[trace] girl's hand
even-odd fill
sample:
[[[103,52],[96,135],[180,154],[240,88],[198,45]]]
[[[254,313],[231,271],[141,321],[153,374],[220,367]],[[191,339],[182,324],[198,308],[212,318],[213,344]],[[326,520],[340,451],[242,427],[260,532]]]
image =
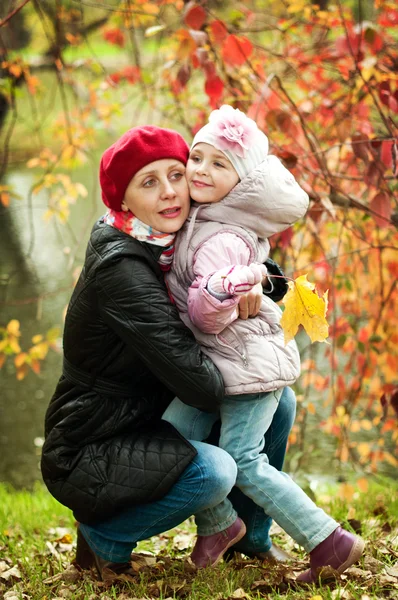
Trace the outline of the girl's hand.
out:
[[[238,307],[238,312],[239,318],[245,320],[251,317],[255,317],[260,311],[263,294],[263,284],[260,282],[253,287],[250,291],[240,297]]]
[[[243,265],[236,265],[224,267],[212,275],[208,282],[208,288],[217,293],[224,293],[233,296],[246,294],[257,284],[263,281],[267,274],[267,268],[262,264],[253,263],[249,266]]]

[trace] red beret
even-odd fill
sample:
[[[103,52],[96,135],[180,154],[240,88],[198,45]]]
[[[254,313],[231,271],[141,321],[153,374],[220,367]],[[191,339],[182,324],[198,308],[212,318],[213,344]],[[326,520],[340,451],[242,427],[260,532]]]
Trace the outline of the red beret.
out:
[[[139,126],[129,130],[104,152],[100,165],[100,182],[102,193],[102,199],[106,206],[114,210],[120,211],[125,192],[131,179],[141,168],[157,160],[170,158],[180,161],[185,165],[188,159],[189,147],[181,135],[175,131],[154,126]]]

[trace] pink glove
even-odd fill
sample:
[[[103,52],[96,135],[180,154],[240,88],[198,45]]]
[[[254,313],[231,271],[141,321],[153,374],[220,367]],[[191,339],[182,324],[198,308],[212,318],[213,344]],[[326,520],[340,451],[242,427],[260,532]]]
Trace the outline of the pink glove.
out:
[[[241,265],[228,266],[221,269],[212,275],[208,282],[208,288],[216,293],[234,295],[241,295],[246,293],[252,289],[257,284],[261,282],[267,275],[266,265],[253,263],[249,266]]]

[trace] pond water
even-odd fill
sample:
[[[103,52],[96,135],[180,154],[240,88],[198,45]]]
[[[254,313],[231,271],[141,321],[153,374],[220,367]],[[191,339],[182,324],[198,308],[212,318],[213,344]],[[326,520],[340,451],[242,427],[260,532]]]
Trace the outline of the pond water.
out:
[[[23,350],[30,348],[32,336],[46,331],[55,325],[62,329],[63,313],[72,291],[76,266],[83,264],[86,243],[93,223],[105,211],[99,199],[91,167],[73,174],[73,180],[82,182],[89,190],[88,199],[79,199],[72,209],[68,227],[42,219],[48,203],[44,192],[33,197],[32,210],[28,209],[28,192],[36,176],[31,170],[12,172],[4,183],[13,185],[22,200],[13,200],[8,210],[0,208],[1,219],[0,236],[1,261],[0,274],[0,324],[5,324],[13,317],[21,322],[21,346]],[[8,359],[0,373],[0,481],[7,481],[17,487],[30,485],[41,476],[38,467],[43,434],[44,414],[61,371],[62,355],[60,347],[58,352],[50,351],[38,376],[31,371],[23,381],[17,381],[12,359]],[[74,266],[70,266],[74,257]]]

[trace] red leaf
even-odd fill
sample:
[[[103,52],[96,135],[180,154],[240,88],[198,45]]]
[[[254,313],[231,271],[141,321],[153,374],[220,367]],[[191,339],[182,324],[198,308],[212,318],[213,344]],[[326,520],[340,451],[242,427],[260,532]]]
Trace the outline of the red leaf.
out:
[[[391,261],[387,263],[387,266],[388,270],[392,277],[398,279],[398,263],[396,262]]]
[[[388,107],[394,112],[398,112],[398,88],[392,93],[390,82],[388,81],[384,81],[380,83],[378,90],[380,99],[383,104]]]
[[[191,75],[191,70],[189,65],[183,64],[180,68],[177,74],[177,80],[181,86],[182,88],[186,87]]]
[[[363,58],[362,46],[363,44],[363,37],[361,33],[360,34],[352,32],[349,32],[346,36],[346,34],[336,39],[335,46],[338,55],[344,57],[354,55],[360,62]]]
[[[250,41],[245,37],[241,36],[229,35],[225,41],[222,50],[222,56],[225,63],[231,66],[239,66],[243,65],[252,53],[253,47]]]
[[[284,164],[287,169],[293,169],[296,165],[298,160],[296,155],[289,151],[285,149],[280,149],[280,150],[276,152],[277,156],[282,160]]]
[[[109,75],[109,79],[111,80],[113,84],[118,84],[121,78],[119,72],[116,72]]]
[[[297,126],[293,121],[289,113],[286,111],[278,109],[274,109],[269,111],[266,117],[266,121],[269,126],[275,128],[273,129],[278,129],[284,133],[296,138],[299,136],[299,132]]]
[[[118,28],[113,28],[111,29],[107,29],[103,32],[103,36],[105,40],[112,44],[117,45],[121,47],[124,47],[125,41],[124,35],[122,31]]]
[[[398,26],[398,10],[392,9],[386,9],[381,13],[378,19],[379,26],[380,25],[384,27],[394,27]]]
[[[216,20],[211,22],[210,27],[211,33],[213,38],[216,43],[220,44],[226,39],[228,35],[228,31],[225,25],[222,21],[218,20]]]
[[[368,137],[365,133],[358,132],[352,136],[352,148],[354,153],[356,157],[361,159],[367,164],[369,161],[368,151],[369,147],[369,142]]]
[[[391,140],[387,141],[383,141],[381,145],[381,152],[380,157],[382,161],[388,169],[392,167],[393,160],[392,155],[393,142],[394,141]]]
[[[366,171],[364,179],[365,183],[369,186],[373,186],[377,188],[379,187],[380,181],[383,171],[383,165],[379,162],[373,161],[369,163]]]
[[[214,63],[210,60],[206,60],[204,64],[203,63],[203,68],[205,72],[206,76],[206,79],[209,80],[215,77],[216,75],[216,68]]]
[[[365,42],[368,44],[372,52],[375,54],[381,51],[384,45],[384,40],[372,24],[369,24],[365,30],[364,37]]]
[[[222,80],[217,75],[213,75],[213,76],[207,79],[205,83],[205,92],[209,97],[212,108],[215,108],[218,100],[220,99],[223,94],[224,88],[224,84]]]
[[[382,228],[387,227],[390,223],[391,211],[391,201],[389,195],[385,192],[380,192],[370,201],[370,208],[378,214],[379,216],[372,214],[372,216],[379,227]]]
[[[122,69],[120,73],[121,77],[133,84],[140,78],[140,70],[138,67],[134,66],[126,66],[126,67]]]
[[[293,237],[293,229],[291,226],[280,234],[279,243],[282,248],[285,249],[289,247],[292,239]]]
[[[206,20],[206,13],[202,6],[195,5],[195,4],[190,2],[187,6],[187,9],[184,16],[184,21],[187,26],[195,30],[200,30],[204,24]]]

